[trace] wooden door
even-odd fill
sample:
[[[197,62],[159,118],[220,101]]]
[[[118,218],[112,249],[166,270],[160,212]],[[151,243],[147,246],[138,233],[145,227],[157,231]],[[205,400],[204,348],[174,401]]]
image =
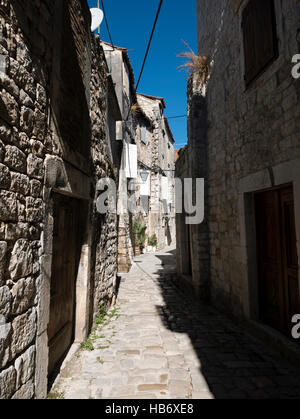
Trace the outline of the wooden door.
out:
[[[290,335],[292,327],[291,320],[294,314],[300,314],[299,282],[298,269],[298,263],[297,246],[296,233],[294,209],[293,189],[291,187],[280,190],[281,215],[282,223],[281,227],[282,229],[283,270],[285,291],[285,296],[287,331]]]
[[[255,198],[256,210],[257,236],[258,262],[259,288],[259,303],[261,320],[272,327],[288,335],[291,329],[291,321],[293,314],[300,313],[299,301],[298,270],[298,260],[297,256],[293,193],[292,187],[285,187],[285,188],[273,190],[257,194]]]
[[[186,273],[188,276],[192,276],[192,262],[191,243],[191,226],[187,224],[186,227],[186,237],[187,243],[186,241],[187,251],[187,268]]]
[[[58,194],[54,194],[54,219],[53,252],[52,264],[51,285],[50,320],[48,328],[49,350],[49,376],[52,373],[59,362],[64,356],[72,344],[74,336],[75,300],[75,283],[78,265],[78,249],[80,245],[79,230],[79,201]]]

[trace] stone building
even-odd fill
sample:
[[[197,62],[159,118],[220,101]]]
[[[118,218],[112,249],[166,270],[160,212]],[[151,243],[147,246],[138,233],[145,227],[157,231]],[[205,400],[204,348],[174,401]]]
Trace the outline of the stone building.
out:
[[[208,83],[204,86],[199,86],[197,72],[189,83],[189,145],[178,160],[177,167],[178,176],[187,173],[205,178],[206,184],[205,204],[206,208],[205,222],[200,226],[191,228],[193,237],[187,239],[188,231],[182,237],[178,232],[178,268],[180,273],[188,273],[189,281],[204,299],[210,298],[215,305],[238,318],[246,320],[256,331],[280,346],[283,350],[289,347],[287,337],[291,338],[292,316],[300,311],[299,281],[300,245],[300,82],[291,76],[293,54],[299,54],[299,2],[295,0],[268,0],[264,1],[250,0],[221,1],[217,0],[197,0],[199,55],[209,57],[210,63]]]
[[[187,224],[186,219],[187,215],[184,210],[184,179],[193,179],[193,193],[195,189],[195,182],[197,178],[206,180],[207,176],[206,125],[206,107],[203,89],[191,78],[188,83],[188,145],[179,150],[176,165],[175,177],[181,180],[182,196],[182,212],[177,211],[176,218],[177,263],[177,268],[178,278],[184,286],[195,292],[197,296],[201,301],[205,302],[209,301],[210,291],[210,269],[209,262],[210,260],[208,246],[209,241],[208,222],[208,214],[207,183],[205,190],[206,194],[205,199],[205,212],[206,216],[203,222],[199,224]]]
[[[105,54],[106,60],[114,87],[122,118],[107,126],[114,126],[117,122],[115,135],[118,152],[121,153],[117,206],[118,214],[118,273],[124,273],[130,270],[134,255],[134,244],[133,225],[138,215],[142,215],[147,225],[147,235],[150,237],[156,233],[158,240],[158,250],[175,243],[175,209],[174,188],[174,139],[167,120],[164,116],[165,103],[163,99],[144,95],[136,94],[134,75],[128,54],[127,49],[112,45],[101,41]],[[131,212],[129,202],[133,193],[137,194],[137,207],[143,207],[142,211]],[[141,179],[142,172],[148,176],[146,182]],[[166,200],[162,199],[162,188],[167,189],[164,193]]]
[[[0,271],[0,398],[45,398],[48,382],[73,342],[82,342],[86,337],[99,306],[112,304],[116,284],[118,235],[116,214],[99,215],[95,209],[98,196],[97,183],[103,176],[118,180],[120,153],[107,126],[107,119],[117,121],[122,118],[113,95],[113,87],[100,41],[90,33],[91,17],[85,0],[40,0],[0,0]]]
[[[143,209],[142,213],[147,225],[147,234],[149,238],[155,234],[158,242],[157,247],[159,250],[176,243],[175,220],[175,161],[174,138],[167,119],[164,115],[165,103],[165,99],[147,95],[137,94],[138,111],[136,113],[136,135],[138,147],[138,163],[139,173],[138,180],[140,200],[140,204]]]
[[[128,200],[130,197],[130,181],[136,178],[137,174],[137,154],[135,134],[133,127],[133,116],[131,110],[132,105],[136,102],[136,97],[134,75],[128,54],[127,49],[115,46],[102,42],[108,67],[113,83],[121,116],[117,123],[115,136],[117,141],[116,144],[121,154],[119,175],[117,207],[118,213],[118,272],[124,273],[129,271],[133,260],[132,215],[128,210]]]

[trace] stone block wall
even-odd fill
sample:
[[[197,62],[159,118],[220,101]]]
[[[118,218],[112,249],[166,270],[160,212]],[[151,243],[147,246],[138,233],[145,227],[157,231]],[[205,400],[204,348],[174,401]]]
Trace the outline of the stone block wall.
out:
[[[103,176],[116,176],[115,169],[107,156],[106,115],[107,70],[104,64],[104,56],[98,40],[90,36],[90,14],[85,0],[38,0],[0,0],[0,246],[0,399],[13,398],[45,398],[47,391],[48,348],[47,328],[49,320],[51,271],[53,240],[53,205],[52,192],[63,194],[80,200],[83,210],[81,219],[77,222],[82,224],[84,235],[83,242],[79,243],[81,254],[76,285],[77,306],[75,335],[77,340],[83,340],[89,331],[89,327],[100,304],[109,304],[113,301],[116,278],[117,250],[117,225],[115,217],[102,218],[96,214],[95,203],[97,198],[96,183]]]
[[[243,43],[241,24],[241,11],[248,1],[197,0],[199,54],[210,56],[211,62],[210,77],[207,87],[207,116],[208,202],[209,239],[202,242],[203,247],[209,249],[210,259],[211,293],[214,304],[237,316],[249,316],[249,288],[251,279],[248,275],[249,268],[247,253],[250,245],[245,238],[245,215],[242,210],[244,197],[240,189],[243,179],[252,179],[255,186],[255,176],[266,170],[269,187],[274,186],[272,175],[280,165],[294,162],[294,167],[299,166],[300,148],[300,106],[300,83],[291,76],[292,56],[300,52],[297,34],[299,30],[299,2],[295,0],[275,1],[277,28],[279,43],[279,57],[265,69],[261,75],[246,89],[244,78],[244,66]],[[289,181],[299,185],[299,176],[295,170]],[[204,161],[200,153],[198,165]],[[260,185],[248,190],[254,192]],[[199,142],[202,135],[199,130]],[[300,216],[296,211],[296,219]]]
[[[163,118],[164,100],[161,98],[151,97],[139,94],[138,97],[138,103],[152,126],[152,133],[151,148],[140,157],[146,161],[151,160],[151,185],[150,208],[148,219],[148,236],[156,234],[158,241],[157,248],[160,250],[165,248],[168,240],[171,244],[175,244],[175,207],[173,206],[167,218],[164,212],[164,207],[161,194],[161,180],[163,176],[168,176],[170,184],[174,183],[175,172],[171,170],[174,169],[174,146],[170,138],[171,138],[166,126]],[[172,150],[169,153],[168,144]]]
[[[45,203],[43,199],[44,160],[49,146],[49,133],[47,129],[49,91],[52,44],[52,26],[48,24],[53,17],[54,11],[52,1],[46,2],[39,8],[35,1],[25,2],[0,0],[0,52],[1,56],[0,85],[1,92],[0,103],[0,232],[1,248],[0,299],[0,398],[32,398],[35,392],[36,341],[41,320],[39,286],[41,279],[41,269],[43,222]]]
[[[208,222],[207,189],[207,181],[205,184],[205,219],[201,224],[191,225],[187,224],[187,217],[190,216],[184,212],[185,204],[182,200],[182,213],[176,214],[177,267],[178,279],[180,285],[193,291],[202,302],[208,302],[210,295],[210,258],[208,245],[209,241]],[[185,195],[185,179],[193,179],[193,194],[195,195],[196,179],[207,179],[207,165],[206,142],[206,101],[202,91],[197,86],[192,77],[190,79],[188,85],[188,146],[180,150],[176,164],[175,179],[181,180],[182,194],[183,198]]]
[[[105,58],[103,50],[101,46],[99,37],[93,35],[92,40],[92,54],[91,93],[91,121],[92,133],[91,150],[93,165],[93,184],[95,185],[102,178],[108,177],[116,182],[118,188],[118,179],[119,167],[114,166],[110,158],[108,139],[106,135],[106,107],[107,91],[108,87],[107,82],[107,70]],[[94,316],[98,313],[100,304],[108,306],[115,300],[115,294],[118,265],[117,261],[118,249],[118,218],[117,214],[111,214],[101,215],[96,213],[96,202],[94,202],[93,225],[93,245],[95,248],[92,253],[95,257],[94,261],[96,269],[92,269],[93,275],[94,296],[93,307]],[[95,194],[95,201],[97,198],[97,191]]]
[[[182,207],[182,213],[177,212],[176,217],[176,252],[177,278],[180,283],[181,281],[183,286],[189,285],[187,286],[193,287],[193,281],[191,267],[191,258],[189,257],[191,244],[187,235],[186,216]],[[180,179],[183,184],[185,178],[191,178],[192,174],[190,160],[191,162],[192,154],[187,146],[184,148],[180,149],[176,163],[175,179]],[[183,199],[183,189],[180,194]],[[179,189],[177,189],[177,194],[179,193]],[[179,198],[177,195],[177,201]]]

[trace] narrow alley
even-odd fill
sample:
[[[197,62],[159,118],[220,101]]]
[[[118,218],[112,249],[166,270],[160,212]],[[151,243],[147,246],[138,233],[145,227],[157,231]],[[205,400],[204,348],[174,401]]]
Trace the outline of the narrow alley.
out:
[[[0,400],[7,399],[135,399],[166,400],[300,398],[300,57],[299,0],[176,1],[34,0],[0,0]]]
[[[48,398],[81,399],[166,399],[281,398],[300,398],[300,371],[273,355],[268,349],[209,306],[200,306],[194,302],[192,297],[184,296],[176,287],[173,281],[175,273],[175,249],[170,247],[166,251],[137,257],[130,273],[122,276],[116,305],[105,318],[100,318],[97,328],[83,345],[75,347],[78,351],[66,360],[61,372]]]

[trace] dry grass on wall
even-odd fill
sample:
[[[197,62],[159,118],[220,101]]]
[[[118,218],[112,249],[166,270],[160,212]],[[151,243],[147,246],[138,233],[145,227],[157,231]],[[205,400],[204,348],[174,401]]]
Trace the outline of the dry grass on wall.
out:
[[[208,79],[209,73],[209,58],[205,56],[197,55],[194,52],[184,40],[183,42],[190,51],[184,51],[177,55],[177,57],[184,58],[188,59],[186,63],[178,67],[178,71],[187,71],[187,77],[194,75],[196,79],[202,86],[206,84]]]

